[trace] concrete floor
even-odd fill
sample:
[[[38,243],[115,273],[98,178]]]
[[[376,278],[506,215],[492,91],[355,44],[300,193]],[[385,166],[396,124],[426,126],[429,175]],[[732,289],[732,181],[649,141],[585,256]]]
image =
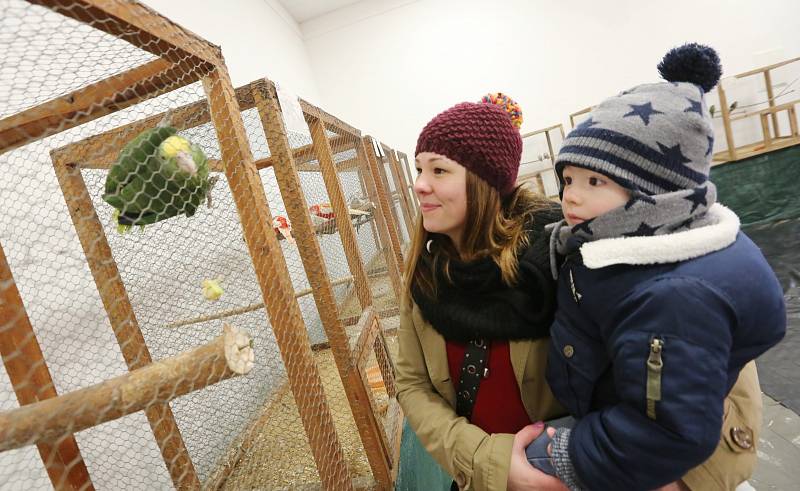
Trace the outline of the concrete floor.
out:
[[[763,398],[764,406],[764,420],[758,446],[758,463],[753,476],[750,480],[750,485],[758,491],[775,490],[787,491],[800,490],[800,416],[765,394]]]

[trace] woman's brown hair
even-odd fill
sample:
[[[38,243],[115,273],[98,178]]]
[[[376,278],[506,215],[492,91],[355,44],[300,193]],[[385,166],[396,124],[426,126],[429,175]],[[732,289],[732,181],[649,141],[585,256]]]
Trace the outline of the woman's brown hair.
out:
[[[426,232],[423,226],[421,216],[417,217],[404,274],[407,299],[411,298],[410,292],[416,286],[419,291],[430,298],[436,298],[438,286],[436,279],[441,271],[449,282],[449,266],[452,259],[468,262],[489,256],[498,265],[504,283],[510,286],[516,284],[518,271],[518,252],[528,244],[527,226],[531,220],[531,216],[540,210],[553,207],[553,202],[518,185],[507,197],[501,197],[498,191],[472,172],[466,171],[467,219],[460,247],[456,248],[447,235]],[[431,256],[430,261],[419,261],[424,253]],[[426,244],[432,238],[433,242],[429,252]]]

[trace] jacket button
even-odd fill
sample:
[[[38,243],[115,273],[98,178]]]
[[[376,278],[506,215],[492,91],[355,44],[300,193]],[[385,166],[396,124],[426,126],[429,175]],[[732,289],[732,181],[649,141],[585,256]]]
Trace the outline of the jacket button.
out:
[[[460,472],[456,475],[455,480],[456,484],[458,485],[459,489],[463,489],[465,487],[466,483],[466,479],[463,473]]]
[[[574,354],[574,348],[573,346],[568,344],[569,345],[565,345],[563,349],[563,353],[566,358],[572,358]]]
[[[737,445],[743,449],[749,449],[753,447],[753,437],[752,430],[746,427],[733,427],[730,431],[731,436],[733,440]]]

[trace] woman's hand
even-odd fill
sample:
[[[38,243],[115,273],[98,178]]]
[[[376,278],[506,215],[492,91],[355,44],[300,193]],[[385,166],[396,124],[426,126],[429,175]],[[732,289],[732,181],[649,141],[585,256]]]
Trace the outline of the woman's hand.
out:
[[[532,466],[527,460],[525,450],[528,445],[541,434],[545,427],[542,421],[525,427],[515,434],[507,484],[507,490],[512,491],[563,491],[568,489],[559,479],[542,472]],[[556,430],[552,428],[548,428],[548,435],[553,436]]]

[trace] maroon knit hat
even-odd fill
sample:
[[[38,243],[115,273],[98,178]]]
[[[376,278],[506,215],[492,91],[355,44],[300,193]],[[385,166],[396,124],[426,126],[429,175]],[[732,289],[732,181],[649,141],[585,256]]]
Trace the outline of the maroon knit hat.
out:
[[[503,196],[507,195],[514,189],[522,155],[522,139],[518,128],[523,120],[518,105],[505,95],[498,93],[485,96],[480,103],[465,102],[456,105],[435,116],[424,128],[418,138],[415,155],[425,152],[430,152],[442,155],[462,165],[483,179]]]

